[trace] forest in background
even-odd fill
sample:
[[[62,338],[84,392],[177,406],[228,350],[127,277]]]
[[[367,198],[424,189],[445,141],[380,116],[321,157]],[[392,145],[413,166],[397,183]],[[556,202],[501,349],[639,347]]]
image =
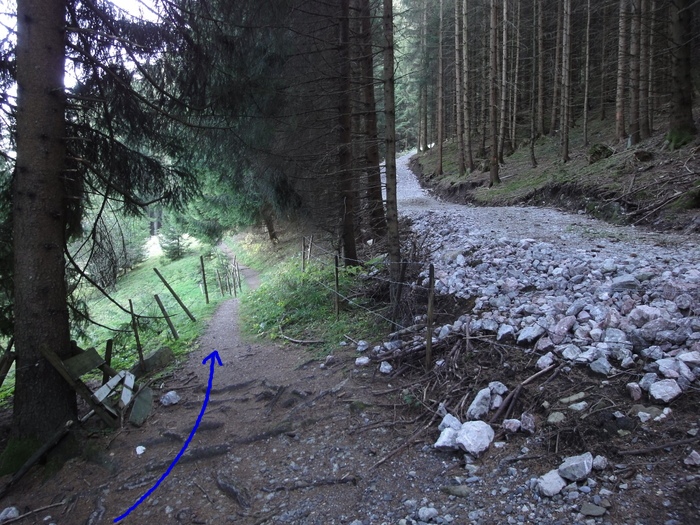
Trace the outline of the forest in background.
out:
[[[138,242],[153,233],[176,239],[183,231],[215,244],[225,232],[247,224],[264,223],[273,242],[278,221],[299,219],[332,236],[346,266],[358,264],[357,243],[372,238],[385,239],[392,273],[399,271],[400,251],[395,193],[395,151],[401,149],[430,147],[438,154],[437,174],[442,171],[442,148],[447,141],[457,141],[460,178],[488,165],[492,185],[499,184],[499,166],[512,151],[533,146],[536,137],[557,134],[562,161],[569,159],[569,130],[594,118],[615,119],[617,141],[632,146],[656,128],[666,128],[670,147],[681,147],[697,132],[692,115],[694,60],[698,55],[697,2],[637,0],[570,2],[549,0],[405,0],[393,6],[391,0],[283,1],[164,0],[153,4],[158,23],[135,18],[105,1],[18,0],[17,11],[5,6],[19,23],[2,42],[0,68],[3,150],[2,330],[16,354],[15,428],[18,436],[47,436],[75,414],[75,395],[45,359],[47,352],[69,357],[71,334],[91,317],[81,302],[82,287],[96,288],[108,296],[117,276],[140,258]],[[385,158],[386,184],[381,181],[380,162]]]

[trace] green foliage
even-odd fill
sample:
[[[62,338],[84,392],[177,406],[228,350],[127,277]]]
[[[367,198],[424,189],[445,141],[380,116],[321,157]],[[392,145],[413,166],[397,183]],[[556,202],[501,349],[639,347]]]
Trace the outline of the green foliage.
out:
[[[128,308],[130,298],[139,317],[139,334],[144,351],[148,352],[164,345],[169,346],[177,356],[189,351],[223,297],[214,286],[210,286],[210,303],[206,305],[201,285],[200,253],[189,253],[181,259],[170,263],[166,258],[152,257],[118,280],[116,288],[111,297],[125,308],[126,312],[104,297],[93,292],[85,296],[92,320],[115,330],[111,330],[95,325],[90,325],[78,342],[84,349],[93,346],[102,354],[107,339],[114,338],[113,368],[118,369],[128,368],[136,362],[137,356]],[[181,308],[154,271],[154,266],[158,269],[198,321],[193,323]],[[153,295],[158,294],[179,334],[179,340],[174,340]],[[216,283],[214,264],[216,257],[214,253],[213,259],[205,258],[208,284]]]
[[[189,244],[178,228],[168,224],[166,224],[161,230],[159,234],[159,241],[165,257],[171,261],[176,261],[182,259],[187,253],[187,249]]]
[[[32,455],[36,451],[40,448],[42,444],[39,440],[33,439],[24,439],[10,438],[4,450],[0,455],[0,476],[15,473]]]
[[[334,265],[313,261],[302,273],[299,255],[290,256],[291,250],[273,257],[268,257],[268,251],[264,248],[265,242],[237,244],[237,253],[241,253],[246,264],[263,270],[260,287],[256,290],[246,292],[241,305],[241,318],[243,332],[278,340],[282,334],[295,339],[323,341],[322,348],[327,351],[334,348],[349,335],[355,339],[370,338],[384,332],[386,326],[381,319],[365,309],[371,306],[353,292],[361,287],[359,275],[362,270],[357,268],[341,269],[339,276],[339,290],[343,297],[353,297],[352,304],[346,300],[341,300],[341,311],[337,321],[334,309]]]
[[[694,136],[690,131],[682,129],[684,130],[672,130],[668,132],[665,138],[669,145],[670,150],[674,151],[692,142],[694,138]]]

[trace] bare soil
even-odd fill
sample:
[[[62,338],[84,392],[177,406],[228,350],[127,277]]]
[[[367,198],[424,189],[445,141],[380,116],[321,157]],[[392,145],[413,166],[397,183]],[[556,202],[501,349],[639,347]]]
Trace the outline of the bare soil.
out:
[[[187,361],[176,367],[170,376],[153,386],[160,395],[174,389],[182,398],[175,406],[154,405],[154,412],[140,429],[126,424],[120,431],[106,431],[94,417],[79,432],[84,452],[55,473],[43,466],[34,467],[0,502],[0,507],[16,506],[23,514],[45,508],[22,519],[21,523],[90,524],[112,523],[150,489],[168,468],[192,430],[204,401],[209,369],[201,360],[217,349],[225,366],[216,368],[210,399],[201,423],[184,456],[158,488],[122,521],[126,523],[240,524],[285,523],[298,524],[397,523],[423,505],[434,505],[448,523],[507,523],[506,519],[524,516],[522,523],[572,523],[575,505],[541,503],[543,510],[524,513],[519,502],[532,500],[531,492],[517,489],[557,465],[561,456],[587,450],[605,455],[620,463],[599,479],[617,493],[603,523],[666,523],[671,507],[678,523],[697,523],[698,481],[683,482],[691,472],[682,468],[683,447],[660,448],[642,457],[615,457],[616,451],[678,441],[698,418],[691,398],[675,407],[673,421],[644,430],[631,420],[628,437],[620,438],[607,410],[567,428],[544,430],[533,436],[498,436],[502,443],[476,462],[479,477],[467,499],[444,493],[445,487],[469,482],[462,455],[434,451],[431,446],[437,436],[437,419],[424,409],[436,384],[425,386],[419,367],[406,366],[402,377],[389,378],[354,366],[356,351],[349,346],[335,353],[333,361],[323,366],[306,347],[254,342],[241,338],[237,322],[238,300],[232,299],[221,305]],[[519,404],[524,410],[580,390],[590,391],[602,409],[625,405],[623,378],[611,378],[618,387],[600,391],[599,381],[588,378],[586,372],[576,371],[542,379],[523,391]],[[459,386],[468,396],[472,386],[496,379],[515,385],[534,373],[530,357],[519,351],[504,373],[502,351],[486,345],[474,349],[473,365]],[[247,280],[254,285],[257,275],[246,270]],[[481,512],[477,521],[468,518],[473,511]],[[137,456],[137,446],[145,447],[143,454]]]

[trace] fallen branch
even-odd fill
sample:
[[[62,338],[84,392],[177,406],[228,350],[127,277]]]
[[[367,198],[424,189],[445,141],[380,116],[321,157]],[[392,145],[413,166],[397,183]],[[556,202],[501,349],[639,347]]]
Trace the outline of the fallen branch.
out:
[[[284,339],[291,342],[295,344],[302,345],[323,344],[326,342],[322,340],[300,340],[289,337],[284,334],[280,325],[279,329],[280,331],[280,336]]]
[[[60,442],[63,437],[68,433],[73,424],[73,420],[69,420],[41,447],[28,459],[12,477],[5,487],[0,492],[0,499],[4,496],[14,484],[18,482],[30,469],[37,462],[49,451]]]
[[[508,395],[499,408],[488,423],[493,424],[507,409],[509,414],[510,412],[509,407],[513,404],[521,392],[523,387],[530,383],[539,377],[545,374],[558,366],[557,364],[553,364],[548,367],[538,372],[526,379],[512,391]]]
[[[649,447],[641,449],[618,450],[617,453],[619,455],[642,455],[647,453],[656,451],[661,449],[690,444],[695,442],[700,441],[700,436],[690,438],[673,442]]]
[[[430,428],[439,413],[435,412],[429,422],[424,426],[407,439],[403,444],[396,448],[388,454],[371,466],[370,471],[381,465],[393,457],[409,447],[416,442],[419,436],[429,428]]]
[[[290,486],[281,485],[270,488],[262,488],[266,492],[272,492],[285,491],[285,492],[302,489],[316,487],[351,483],[355,486],[360,478],[353,475],[346,474],[346,475],[340,478],[326,478],[308,481],[302,480],[296,482]]]
[[[10,520],[3,521],[3,525],[8,525],[12,523],[15,523],[25,518],[51,508],[59,506],[65,505],[65,501],[55,503],[38,508],[34,510],[30,511],[15,518],[9,519]]]

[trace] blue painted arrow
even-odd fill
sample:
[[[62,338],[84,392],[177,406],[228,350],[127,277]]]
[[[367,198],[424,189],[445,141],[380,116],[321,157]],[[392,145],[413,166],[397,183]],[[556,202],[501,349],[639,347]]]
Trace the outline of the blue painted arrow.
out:
[[[181,458],[192,440],[200,424],[207,407],[213,382],[215,363],[218,363],[219,366],[223,366],[218,351],[215,350],[202,361],[202,365],[210,361],[210,366],[208,384],[203,405],[193,428],[183,446],[166,471],[150,489],[144,494],[125,512],[112,521],[116,523],[124,519],[135,509],[149,497],[167,477]]]

